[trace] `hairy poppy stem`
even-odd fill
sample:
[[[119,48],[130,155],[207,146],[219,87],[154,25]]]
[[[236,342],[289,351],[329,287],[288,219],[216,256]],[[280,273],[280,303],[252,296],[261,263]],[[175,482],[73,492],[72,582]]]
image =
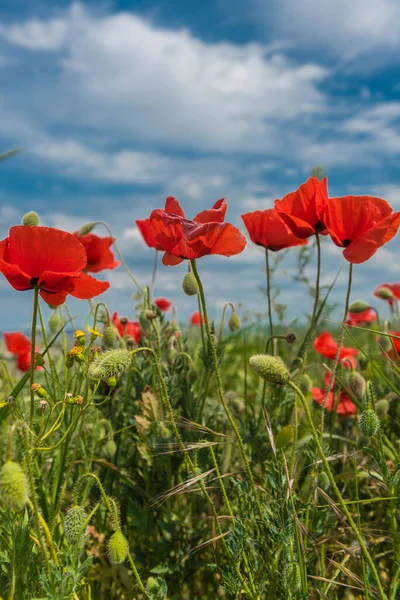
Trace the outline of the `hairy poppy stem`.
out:
[[[150,295],[151,299],[153,298],[153,294],[154,290],[156,275],[157,271],[158,259],[158,251],[157,249],[155,250],[153,267],[152,276],[150,290]]]
[[[219,398],[222,404],[230,424],[237,440],[249,481],[260,516],[262,517],[263,513],[250,465],[240,433],[227,404],[224,396],[220,371],[218,365],[218,359],[214,340],[211,334],[207,310],[203,286],[197,270],[196,260],[191,260],[192,269],[199,287],[199,295],[204,317],[204,323],[206,334],[213,360]]]
[[[32,431],[34,416],[35,398],[34,391],[32,387],[34,385],[35,363],[35,355],[36,335],[37,319],[38,307],[39,289],[36,285],[34,288],[33,311],[32,317],[31,338],[31,361],[30,382],[31,388],[30,392],[31,396],[30,413],[30,428]]]
[[[300,389],[290,380],[287,384],[293,389],[300,399],[316,446],[325,470],[334,491],[337,497],[340,506],[359,544],[362,553],[371,570],[375,580],[381,600],[388,600],[384,591],[374,562],[366,546],[359,530],[349,511],[337,485],[325,455],[309,409],[307,401]]]
[[[353,263],[349,263],[349,269],[348,282],[344,313],[343,322],[341,326],[338,341],[338,345],[334,362],[331,372],[329,383],[328,383],[322,405],[321,419],[320,430],[320,438],[322,439],[324,428],[324,422],[326,406],[328,401],[329,394],[334,384],[335,379],[340,358],[340,353],[344,335],[344,328],[343,324],[346,322],[346,318],[348,313],[351,289],[352,285],[353,267]]]
[[[269,252],[268,248],[265,249],[266,265],[266,271],[267,289],[268,311],[270,338],[273,336],[273,329],[272,312],[271,289],[271,276],[269,260]]]

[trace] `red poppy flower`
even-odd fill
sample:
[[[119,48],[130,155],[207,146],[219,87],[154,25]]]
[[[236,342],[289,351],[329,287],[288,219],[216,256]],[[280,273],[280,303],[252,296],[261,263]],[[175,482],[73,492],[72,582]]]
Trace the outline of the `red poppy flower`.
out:
[[[167,312],[172,305],[172,302],[167,298],[161,297],[162,298],[158,298],[154,299],[154,304],[163,312]]]
[[[344,197],[330,199],[323,209],[323,219],[327,229],[333,241],[337,246],[345,248],[343,255],[349,262],[358,264],[366,261],[383,245],[390,241],[397,233],[400,223],[400,212],[394,213],[392,207],[383,199],[367,196],[346,196]]]
[[[322,213],[324,207],[328,201],[327,182],[326,177],[321,181],[315,177],[311,177],[295,191],[288,194],[281,199],[275,201],[274,206],[282,218],[296,237],[304,239],[318,233],[324,232],[325,228]]]
[[[111,320],[118,332],[121,337],[132,337],[136,343],[139,343],[141,336],[141,331],[140,324],[134,321],[130,321],[126,318],[119,318],[117,311],[112,316]]]
[[[339,401],[336,407],[336,413],[343,417],[353,416],[356,412],[356,407],[348,395],[343,391],[340,394]],[[313,398],[318,404],[322,406],[325,396],[326,391],[321,388],[312,388],[311,392]],[[334,392],[329,392],[327,402],[325,407],[328,411],[332,411],[334,407],[335,403],[335,396]]]
[[[330,359],[335,359],[337,351],[338,345],[337,343],[329,332],[322,332],[314,341],[314,346],[315,350],[323,356]],[[340,357],[339,355],[340,362],[347,358],[355,367],[355,361],[354,356],[358,355],[358,350],[353,348],[347,348],[342,346],[340,350]],[[346,363],[343,364],[346,366]]]
[[[224,221],[227,206],[225,198],[218,200],[211,209],[203,211],[190,220],[186,219],[184,213],[177,200],[172,197],[167,197],[164,210],[160,209],[154,210],[147,221],[136,222],[147,244],[165,252],[162,261],[164,265],[172,266],[180,263],[185,259],[190,260],[199,258],[211,254],[229,256],[241,253],[246,244],[245,238],[236,227]]]
[[[89,299],[105,291],[109,287],[109,283],[97,280],[81,271],[86,267],[87,261],[85,248],[74,235],[57,229],[38,226],[13,226],[9,232],[9,236],[0,242],[0,271],[6,278],[14,289],[21,291],[31,289],[37,286],[43,299],[50,305],[58,306],[64,302],[68,294],[81,299]]]
[[[73,233],[83,245],[85,248],[87,255],[87,266],[86,264],[85,272],[97,273],[106,269],[113,269],[119,266],[121,264],[116,261],[113,253],[110,248],[114,242],[113,237],[100,237],[94,234],[90,233],[80,236],[78,232]]]
[[[26,336],[22,333],[18,332],[13,332],[9,333],[4,331],[3,336],[8,351],[15,355],[29,353],[31,349],[31,340]]]
[[[386,300],[390,306],[395,306],[396,300],[400,299],[400,283],[385,283],[381,284],[375,289],[374,294],[375,297]],[[389,289],[392,293],[392,297],[385,298],[383,294],[379,293],[384,289]]]
[[[282,249],[307,244],[307,240],[301,239],[295,236],[287,225],[282,219],[276,209],[273,208],[262,211],[256,211],[243,214],[241,216],[253,243],[266,248],[272,251],[278,251]]]
[[[15,355],[18,369],[25,372],[30,370],[31,362],[31,340],[21,332],[13,332],[9,333],[5,332],[3,335],[7,350],[11,353]],[[36,371],[40,369],[40,367],[36,367]]]
[[[195,326],[200,326],[201,322],[204,324],[204,316],[201,317],[199,311],[194,311],[190,317],[190,323]]]
[[[349,311],[347,317],[347,322],[348,324],[357,326],[361,324],[370,324],[377,320],[377,314],[372,308],[368,308],[360,313],[354,313]]]

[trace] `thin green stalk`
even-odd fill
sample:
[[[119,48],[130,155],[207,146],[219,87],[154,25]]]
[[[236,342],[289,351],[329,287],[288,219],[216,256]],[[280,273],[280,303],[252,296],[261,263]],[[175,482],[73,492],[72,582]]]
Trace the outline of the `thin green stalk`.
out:
[[[353,463],[355,474],[354,473],[355,479],[355,486],[357,509],[357,524],[360,531],[361,531],[361,517],[360,513],[359,490],[358,481],[357,466],[357,462],[353,459]],[[366,596],[365,600],[370,600],[370,596],[369,594],[368,587],[367,572],[365,566],[365,561],[363,556],[361,556],[361,564],[364,587],[365,596]]]
[[[138,572],[135,563],[131,554],[129,550],[127,556],[133,572],[139,588],[142,593],[146,593],[146,590]]]
[[[34,384],[35,368],[35,353],[36,337],[37,317],[38,307],[39,289],[36,285],[34,288],[33,309],[32,317],[31,338],[31,354],[30,377],[30,387],[31,385],[30,393],[31,397],[30,410],[30,429],[34,428],[33,427],[34,414],[35,402],[35,397],[34,392],[32,388]]]
[[[239,430],[226,402],[223,391],[221,375],[218,365],[218,361],[215,344],[211,334],[204,292],[203,286],[197,270],[196,260],[192,260],[191,263],[193,273],[195,276],[199,289],[199,295],[203,311],[205,329],[212,356],[217,385],[218,395],[237,440],[245,467],[249,480],[250,485],[252,490],[260,517],[262,517],[263,513],[260,502],[257,490],[255,486],[254,479],[250,466],[242,439]]]
[[[268,308],[269,327],[270,337],[274,336],[273,335],[273,327],[272,312],[271,289],[271,276],[269,260],[269,252],[268,248],[265,249],[266,265],[267,294]]]
[[[367,548],[360,532],[350,513],[337,485],[323,450],[318,433],[314,425],[307,401],[300,389],[291,380],[287,383],[296,393],[300,399],[316,446],[325,470],[331,484],[332,488],[337,496],[338,502],[359,544],[362,553],[371,570],[375,580],[379,595],[382,600],[388,600],[384,591],[374,562]]]
[[[155,283],[156,275],[157,271],[158,255],[158,250],[155,250],[154,260],[153,267],[151,283],[150,290],[150,294],[151,300],[153,299],[153,295]]]
[[[326,389],[325,396],[323,400],[321,412],[320,435],[321,440],[324,431],[324,427],[325,411],[329,396],[330,391],[332,388],[335,380],[336,374],[340,359],[340,353],[343,341],[344,333],[344,329],[343,324],[340,328],[340,331],[338,341],[338,345],[335,359],[332,368],[329,382]],[[353,264],[349,262],[349,270],[347,290],[345,304],[343,323],[345,323],[347,317],[349,306],[353,272]]]

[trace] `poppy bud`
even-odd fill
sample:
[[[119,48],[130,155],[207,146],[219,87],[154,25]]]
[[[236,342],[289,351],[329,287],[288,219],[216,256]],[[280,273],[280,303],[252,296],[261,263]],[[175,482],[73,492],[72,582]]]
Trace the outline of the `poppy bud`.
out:
[[[174,364],[175,359],[178,353],[176,349],[174,348],[170,348],[167,353],[167,359],[170,364]]]
[[[365,370],[367,367],[369,363],[369,361],[367,357],[362,354],[360,354],[359,359],[359,364],[361,368],[361,369]]]
[[[241,321],[239,316],[235,313],[233,313],[229,319],[228,322],[228,326],[230,330],[230,331],[234,332],[238,330],[239,329],[241,325]]]
[[[378,416],[376,412],[372,409],[368,409],[362,413],[361,413],[359,421],[359,427],[362,434],[366,437],[371,437],[375,435],[378,431],[380,427],[380,421]]]
[[[89,372],[93,379],[100,379],[108,382],[113,377],[117,378],[123,374],[129,367],[132,358],[131,354],[128,350],[120,349],[109,350],[99,355],[90,365]]]
[[[384,286],[379,288],[376,291],[376,296],[377,296],[384,300],[389,300],[394,298],[394,295],[391,289],[387,287]]]
[[[87,518],[87,514],[83,507],[76,505],[69,509],[65,516],[64,521],[64,532],[69,545],[74,546],[79,540],[79,535],[82,528]],[[85,531],[82,535],[85,536]]]
[[[388,414],[389,408],[389,402],[387,398],[382,398],[376,402],[376,410],[379,417],[384,417]]]
[[[187,272],[189,273],[186,273],[182,281],[182,288],[185,294],[189,296],[193,296],[198,294],[199,292],[199,287],[196,278],[192,272]]]
[[[54,333],[60,328],[60,321],[59,317],[56,312],[53,312],[48,321],[50,331]]]
[[[30,211],[23,216],[22,220],[22,224],[26,226],[32,226],[30,227],[38,226],[39,224],[39,214],[34,211]]]
[[[117,337],[115,328],[111,326],[107,326],[104,330],[103,335],[103,341],[104,345],[108,348],[112,348],[115,346]]]
[[[6,507],[16,511],[21,511],[24,509],[28,495],[28,486],[26,477],[19,463],[11,461],[7,461],[0,470],[0,497],[3,503]]]
[[[349,312],[351,313],[358,314],[366,311],[369,307],[369,305],[363,301],[354,301],[349,307]]]
[[[366,389],[366,382],[363,376],[355,371],[351,371],[348,377],[348,384],[351,391],[357,398],[364,396]]]
[[[128,541],[121,531],[116,531],[111,537],[108,543],[108,553],[111,564],[120,564],[124,562],[128,553],[129,549]]]
[[[289,372],[286,366],[280,358],[275,358],[274,356],[263,354],[259,354],[251,356],[249,361],[251,366],[257,373],[261,377],[267,381],[280,385],[288,383],[290,376]]]
[[[111,459],[115,454],[117,449],[117,445],[113,439],[109,439],[111,440],[108,440],[103,449],[104,456],[109,459]]]
[[[306,394],[310,392],[313,384],[311,377],[306,373],[301,376],[299,387],[303,394]]]
[[[78,235],[81,236],[83,236],[91,232],[94,228],[96,224],[95,222],[89,222],[82,226],[80,230]]]

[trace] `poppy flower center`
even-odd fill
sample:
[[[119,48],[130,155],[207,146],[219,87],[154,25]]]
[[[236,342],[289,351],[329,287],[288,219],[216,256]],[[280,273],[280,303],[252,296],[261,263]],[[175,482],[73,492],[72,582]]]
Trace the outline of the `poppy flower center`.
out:
[[[30,280],[30,285],[31,287],[35,287],[38,283],[39,282],[39,278],[37,277],[32,277]]]
[[[314,228],[316,233],[317,233],[321,232],[324,228],[324,226],[322,222],[320,221],[318,221],[315,226]]]
[[[351,240],[345,239],[347,240],[342,240],[342,243],[343,247],[347,247],[351,244]]]

